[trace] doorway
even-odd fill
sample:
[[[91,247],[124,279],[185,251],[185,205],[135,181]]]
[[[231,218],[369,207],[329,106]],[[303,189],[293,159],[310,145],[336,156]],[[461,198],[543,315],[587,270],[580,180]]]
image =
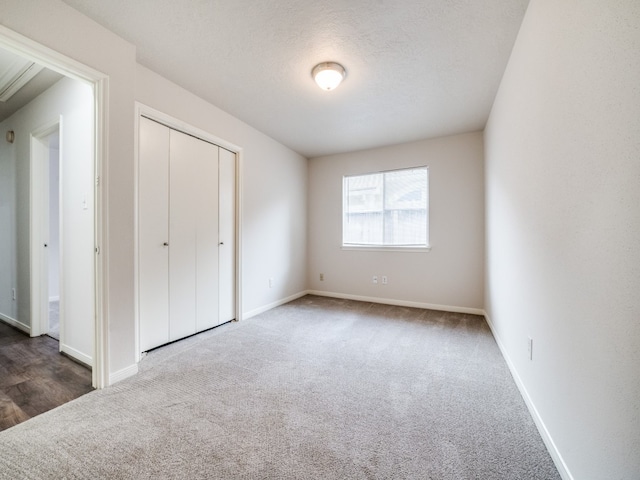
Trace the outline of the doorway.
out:
[[[93,92],[89,85],[68,78],[63,78],[27,107],[30,121],[22,129],[32,128],[30,146],[30,184],[21,188],[30,188],[30,250],[31,266],[30,270],[31,336],[49,334],[57,309],[60,328],[57,332],[61,352],[89,367],[93,367],[95,302],[95,218],[94,197],[95,179],[94,164],[90,160],[93,147],[93,123],[94,119]],[[55,117],[55,119],[37,127],[39,119]],[[39,102],[45,96],[47,102]]]
[[[62,320],[60,313],[60,278],[61,274],[60,265],[60,231],[60,125],[56,124],[47,136],[39,140],[43,143],[45,155],[42,161],[44,169],[43,182],[47,192],[46,203],[43,207],[45,231],[47,237],[45,254],[47,258],[47,271],[44,280],[46,284],[44,292],[47,313],[44,318],[45,322],[44,333],[59,342]]]
[[[32,134],[31,156],[32,174],[31,188],[39,190],[40,196],[35,192],[30,196],[34,200],[31,213],[34,223],[41,223],[41,229],[33,228],[32,234],[42,237],[39,242],[33,242],[36,246],[37,251],[32,253],[33,263],[42,265],[33,270],[33,285],[40,286],[32,292],[32,303],[34,312],[39,312],[41,327],[37,328],[34,321],[38,318],[37,314],[32,315],[32,327],[31,336],[45,334],[60,342],[60,333],[62,329],[61,302],[61,232],[60,199],[61,195],[60,154],[60,124],[57,122],[51,126],[45,127]]]
[[[48,313],[47,335],[59,341],[62,319],[60,313],[60,250],[60,171],[59,167],[60,151],[59,127],[47,138],[49,155],[49,180],[48,184],[49,188],[48,200],[49,204],[49,212],[48,277]]]
[[[60,118],[34,131],[27,132],[28,144],[48,151],[49,143],[55,150],[55,129],[44,131],[58,123],[58,163],[52,165],[47,152],[46,178],[55,183],[55,176],[50,176],[49,168],[58,174],[58,215],[51,224],[59,228],[58,235],[41,221],[34,227],[31,209],[33,205],[46,205],[47,222],[52,216],[49,193],[56,186],[47,184],[44,190],[34,189],[33,164],[24,171],[31,184],[26,198],[18,199],[19,207],[29,211],[20,221],[24,239],[17,238],[18,248],[31,253],[21,254],[21,261],[28,271],[18,275],[19,286],[12,291],[17,321],[12,324],[32,336],[55,334],[56,296],[59,323],[58,332],[60,349],[64,351],[65,344],[70,347],[65,353],[92,367],[92,383],[95,388],[101,388],[109,384],[107,364],[107,330],[104,318],[106,309],[103,299],[104,291],[106,254],[101,248],[106,237],[103,225],[103,213],[106,207],[103,202],[103,182],[99,182],[107,152],[105,133],[107,86],[108,80],[105,75],[45,47],[0,25],[0,47],[61,76],[65,80],[84,85],[89,90],[89,102],[92,109],[90,121],[82,123],[82,130],[72,137],[89,139],[90,148],[82,153],[85,170],[70,169],[66,174],[81,175],[83,180],[74,179],[70,182],[81,186],[81,191],[70,191],[65,175],[64,149],[74,150],[74,143],[65,137],[69,130]],[[74,265],[91,265],[91,278],[84,282],[76,275],[70,274],[64,263],[74,259]],[[90,247],[77,249],[78,236],[64,233],[63,224],[75,225],[79,219],[82,226],[82,241]],[[83,293],[75,294],[83,308],[77,308],[66,299],[79,284]],[[69,327],[69,318],[83,318],[84,328]],[[65,202],[73,204],[73,215],[66,215]],[[75,348],[80,337],[86,343],[80,348]],[[57,247],[49,250],[52,241],[59,240]]]

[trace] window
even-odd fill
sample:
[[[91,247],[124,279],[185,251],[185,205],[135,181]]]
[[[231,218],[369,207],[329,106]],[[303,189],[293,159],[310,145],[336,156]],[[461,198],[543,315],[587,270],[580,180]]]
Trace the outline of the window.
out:
[[[343,247],[401,247],[428,248],[428,167],[418,167],[406,169],[343,177]]]

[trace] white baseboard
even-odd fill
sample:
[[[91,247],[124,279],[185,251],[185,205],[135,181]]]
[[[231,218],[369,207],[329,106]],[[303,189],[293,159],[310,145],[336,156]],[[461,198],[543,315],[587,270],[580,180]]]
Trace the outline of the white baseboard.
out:
[[[272,309],[278,306],[285,304],[294,300],[302,297],[308,294],[310,292],[305,290],[290,296],[261,307],[252,310],[248,312],[244,312],[242,316],[241,320],[248,319]]]
[[[109,385],[112,385],[118,382],[135,375],[138,373],[138,364],[132,364],[130,366],[113,373],[109,375]]]
[[[484,311],[484,315],[503,357],[505,360],[519,390],[542,438],[559,473],[563,480],[574,480],[573,476],[570,472],[564,460],[550,434],[534,403],[529,395],[527,390],[511,359],[488,314]]]
[[[337,298],[376,303],[407,307],[428,309],[442,311],[480,315],[484,315],[484,310],[476,308],[463,307],[443,305],[392,299],[363,296],[322,291],[310,290],[305,293],[314,295]]]
[[[31,327],[13,318],[6,315],[0,313],[0,320],[20,330],[29,335],[31,334]]]
[[[88,366],[88,367],[92,367],[93,364],[92,357],[71,347],[68,345],[60,343],[60,351],[65,354],[82,363]]]

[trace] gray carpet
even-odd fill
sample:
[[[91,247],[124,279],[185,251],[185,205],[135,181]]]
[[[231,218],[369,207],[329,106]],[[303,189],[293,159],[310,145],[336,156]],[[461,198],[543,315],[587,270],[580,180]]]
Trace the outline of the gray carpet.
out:
[[[87,395],[0,433],[0,479],[132,479],[149,478],[174,479],[235,478],[258,479],[556,479],[560,479],[486,324],[481,317],[308,296],[248,320],[230,324],[151,352],[140,364],[141,372],[135,377]]]

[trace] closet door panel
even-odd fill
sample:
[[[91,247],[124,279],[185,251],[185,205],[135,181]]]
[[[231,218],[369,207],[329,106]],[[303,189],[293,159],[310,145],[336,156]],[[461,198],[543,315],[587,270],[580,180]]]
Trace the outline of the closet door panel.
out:
[[[221,244],[219,251],[219,322],[223,323],[236,318],[235,305],[236,291],[235,264],[236,254],[235,250],[236,246],[235,234],[236,230],[236,159],[235,154],[220,147],[219,184],[219,236]]]
[[[193,181],[199,174],[196,161],[201,141],[171,129],[170,136],[170,171],[169,222],[169,269],[170,273],[169,286],[169,295],[170,341],[176,340],[192,334],[196,332],[196,245],[197,203],[199,199]]]
[[[138,224],[139,300],[139,328],[140,350],[145,351],[169,342],[169,300],[168,296],[169,280],[168,247],[163,244],[168,241],[169,165],[169,128],[141,116],[139,127]]]
[[[197,233],[196,244],[197,260],[196,269],[197,299],[196,312],[197,331],[201,331],[218,325],[218,247],[218,163],[219,147],[202,141],[199,146],[199,153],[196,160],[198,174],[194,181],[193,189],[197,192],[198,198],[196,209],[197,213]]]

